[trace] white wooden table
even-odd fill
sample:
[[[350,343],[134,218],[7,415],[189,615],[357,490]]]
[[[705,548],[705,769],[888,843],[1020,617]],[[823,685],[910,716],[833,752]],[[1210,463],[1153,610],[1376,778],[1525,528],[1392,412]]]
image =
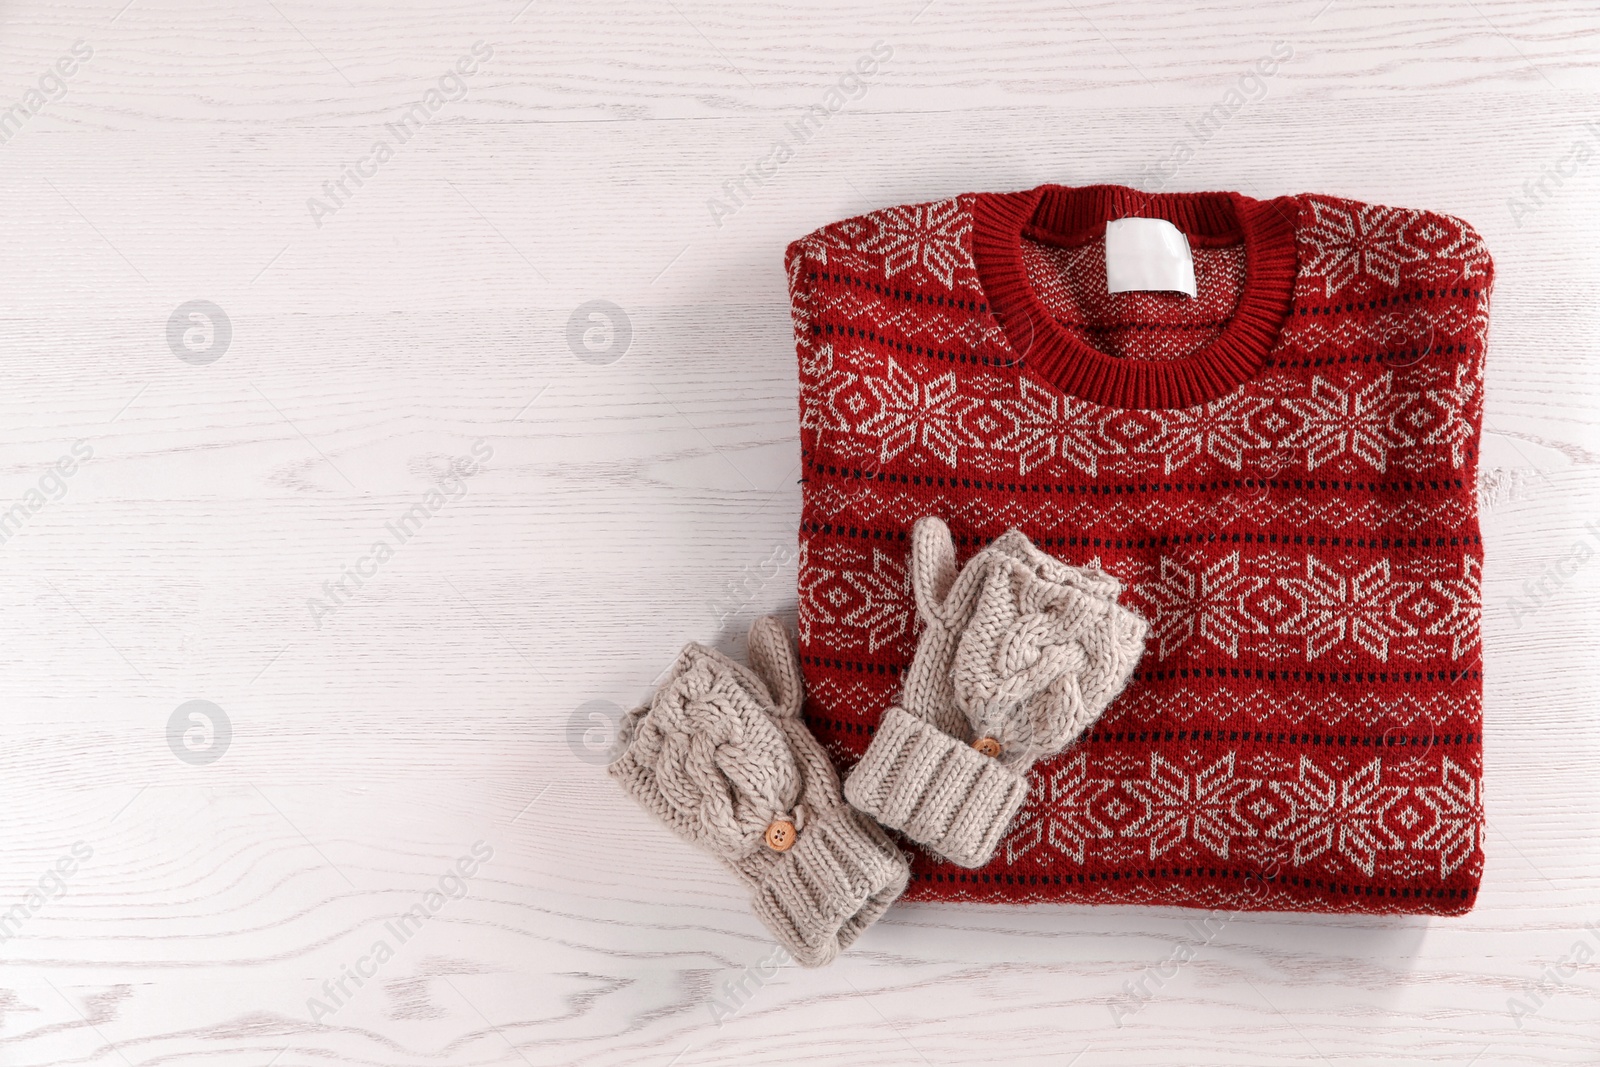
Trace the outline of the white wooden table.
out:
[[[244,0],[20,0],[0,15],[0,178],[5,185],[0,344],[0,658],[0,1063],[231,1067],[452,1064],[1571,1064],[1600,1062],[1600,729],[1596,715],[1600,508],[1600,157],[1600,10],[1581,0],[1215,2],[780,4]],[[1457,920],[1252,914],[1234,919],[1120,1026],[1111,1005],[1195,934],[1182,910],[899,906],[830,969],[782,968],[725,1016],[712,1008],[774,948],[721,869],[650,824],[605,777],[584,732],[592,710],[633,704],[688,638],[731,646],[758,612],[794,612],[793,548],[799,505],[794,357],[780,260],[785,242],[823,223],[882,205],[1050,181],[1281,193],[1314,191],[1461,214],[1485,234],[1498,263],[1486,435],[1487,876],[1476,911]],[[1171,175],[1189,130],[1279,41],[1294,55]],[[842,95],[822,130],[734,202],[726,190],[831,89]],[[893,53],[864,84],[839,80],[878,41]],[[597,299],[622,310],[608,328],[574,312]]]

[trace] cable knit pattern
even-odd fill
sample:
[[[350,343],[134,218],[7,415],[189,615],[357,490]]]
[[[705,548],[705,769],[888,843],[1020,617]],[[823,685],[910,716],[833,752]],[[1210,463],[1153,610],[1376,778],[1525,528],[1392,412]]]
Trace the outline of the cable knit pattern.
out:
[[[767,617],[752,625],[749,641],[751,669],[699,643],[687,645],[650,702],[630,712],[623,724],[624,753],[608,770],[629,795],[681,837],[722,861],[751,889],[754,912],[802,966],[819,966],[832,960],[887,909],[905,888],[910,869],[887,834],[844,804],[833,764],[799,717],[803,693],[799,668],[791,642],[778,619]],[[787,823],[795,835],[777,848],[767,836],[771,827]]]
[[[1008,557],[1001,549],[987,560],[978,606],[961,637],[951,674],[956,701],[965,713],[973,736],[994,738],[1002,745],[1001,760],[1009,765],[1029,765],[1059,751],[1085,731],[1130,677],[1143,647],[1144,625],[1133,613],[1115,603],[1120,584],[1098,572],[1063,574],[1076,569],[1047,558],[1039,564]]]
[[[850,803],[953,863],[970,868],[986,864],[1028,794],[1027,773],[1037,760],[1056,754],[1087,730],[1127,683],[1142,652],[1147,625],[1138,615],[1116,603],[1121,584],[1097,569],[1071,567],[1041,552],[1017,530],[1006,533],[956,571],[951,533],[941,520],[928,516],[913,530],[912,583],[924,629],[902,695],[903,706],[888,709],[871,744],[844,786]],[[996,746],[992,756],[973,747],[975,739]]]
[[[771,699],[759,679],[718,652],[695,644],[685,648],[672,674],[639,721],[631,744],[636,760],[653,768],[655,785],[669,809],[668,820],[687,840],[723,855],[743,859],[764,848],[762,837],[769,824],[779,817],[792,818],[802,780],[786,738],[769,713]]]

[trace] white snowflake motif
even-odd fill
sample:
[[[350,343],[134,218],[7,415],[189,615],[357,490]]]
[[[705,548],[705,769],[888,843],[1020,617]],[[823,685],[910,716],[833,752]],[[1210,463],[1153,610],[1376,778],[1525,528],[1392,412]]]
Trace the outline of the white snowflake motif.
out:
[[[970,259],[966,249],[971,223],[970,216],[955,198],[931,203],[902,206],[884,210],[867,217],[877,224],[877,232],[859,245],[861,251],[881,255],[885,277],[892,278],[908,269],[931,276],[948,288],[954,287],[955,271]]]
[[[821,559],[812,553],[808,542],[802,541],[799,552],[797,589],[798,597],[797,628],[801,644],[809,645],[815,636],[820,636],[820,630],[813,630],[814,625],[836,623],[825,590],[836,577],[838,572],[823,565]]]
[[[1404,268],[1425,258],[1426,253],[1406,240],[1406,228],[1416,214],[1376,205],[1348,204],[1313,198],[1311,202],[1314,221],[1304,232],[1304,238],[1315,250],[1305,268],[1308,274],[1322,276],[1326,295],[1330,296],[1364,276],[1372,277],[1392,287],[1400,286]]]
[[[874,546],[869,557],[863,552],[844,550],[842,559],[828,558],[836,567],[823,566],[822,554],[802,545],[799,592],[800,599],[799,628],[802,640],[808,643],[825,625],[839,627],[828,636],[842,645],[867,648],[870,653],[892,645],[906,635],[911,616],[909,583],[904,562]]]
[[[1091,475],[1097,474],[1099,457],[1104,450],[1099,433],[1100,410],[1093,404],[1056,392],[1026,376],[1021,376],[1017,396],[994,401],[994,406],[1004,412],[1014,426],[996,445],[1017,454],[1020,473],[1025,474],[1058,458]]]
[[[846,570],[840,576],[857,592],[858,600],[842,618],[843,624],[864,633],[869,652],[874,652],[895,642],[906,633],[911,613],[909,609],[910,587],[904,562],[874,547],[872,551],[870,568]]]
[[[1165,434],[1166,412],[1152,409],[1127,409],[1107,408],[1102,410],[1096,441],[1101,444],[1101,470],[1133,477],[1142,472],[1155,470],[1161,465],[1158,456],[1161,441]]]
[[[1398,427],[1398,418],[1407,400],[1406,395],[1394,393],[1392,373],[1387,373],[1365,385],[1353,382],[1346,390],[1320,377],[1313,377],[1309,396],[1282,398],[1282,405],[1300,417],[1301,423],[1284,443],[1286,447],[1303,449],[1307,468],[1312,470],[1346,453],[1356,456],[1378,471],[1387,470],[1389,448],[1414,444],[1413,439]]]
[[[1435,815],[1435,821],[1414,842],[1414,847],[1439,851],[1441,879],[1446,878],[1470,859],[1479,849],[1483,818],[1482,804],[1477,781],[1471,773],[1445,756],[1443,760],[1440,785],[1434,786],[1418,786],[1416,792]]]
[[[980,401],[975,408],[971,409],[970,416],[961,423],[965,436],[976,448],[993,453],[1005,453],[1003,442],[1015,434],[1016,425],[1009,408],[997,403]]]
[[[1347,640],[1387,663],[1391,642],[1417,634],[1416,627],[1399,615],[1399,608],[1423,583],[1392,579],[1389,559],[1378,560],[1356,575],[1345,575],[1314,556],[1306,557],[1306,576],[1281,578],[1281,585],[1299,601],[1299,611],[1282,623],[1281,632],[1305,638],[1305,659],[1314,660]]]
[[[1241,390],[1199,407],[1165,412],[1164,429],[1156,447],[1164,456],[1166,474],[1170,474],[1194,461],[1203,454],[1234,470],[1242,469],[1245,450],[1268,448],[1270,441],[1251,425],[1251,417],[1272,405],[1272,400],[1262,397],[1250,397]]]
[[[1197,631],[1217,648],[1237,658],[1241,634],[1265,634],[1268,627],[1247,608],[1246,601],[1266,584],[1266,578],[1241,574],[1241,553],[1237,550],[1207,566],[1197,561],[1187,566],[1171,556],[1160,560],[1160,582],[1142,590],[1143,597],[1154,607],[1153,629],[1160,643],[1160,659],[1166,659],[1191,641]]]
[[[918,445],[950,467],[956,466],[959,447],[966,439],[962,418],[979,405],[979,401],[960,392],[954,370],[921,383],[891,358],[884,376],[868,378],[866,384],[878,402],[878,410],[860,424],[858,432],[880,440],[880,460],[886,461]]]
[[[1147,805],[1143,816],[1123,830],[1124,837],[1147,836],[1150,858],[1154,859],[1190,838],[1221,858],[1229,858],[1231,840],[1237,836],[1254,836],[1255,831],[1236,809],[1236,801],[1259,784],[1253,779],[1235,778],[1232,751],[1207,768],[1190,773],[1165,759],[1160,753],[1152,753],[1148,778],[1122,781],[1122,787]]]
[[[800,427],[822,433],[828,431],[850,432],[852,425],[851,414],[859,419],[861,407],[867,402],[861,393],[859,376],[839,368],[836,364],[832,345],[822,344],[813,349],[805,348],[800,369],[802,383],[811,383],[800,390],[801,415]]]
[[[1113,837],[1116,832],[1093,813],[1093,806],[1116,781],[1087,776],[1087,756],[1081,750],[1055,771],[1034,774],[1030,797],[1005,840],[1007,863],[1013,863],[1043,843],[1080,864],[1084,863],[1089,841]]]
[[[1388,811],[1408,793],[1407,787],[1381,785],[1381,759],[1374,759],[1346,779],[1336,779],[1305,755],[1301,755],[1298,781],[1272,782],[1272,786],[1289,803],[1289,813],[1269,830],[1270,835],[1291,842],[1290,860],[1297,868],[1332,850],[1368,876],[1373,876],[1378,852],[1401,844],[1384,820]]]
[[[1439,408],[1442,419],[1424,438],[1423,444],[1447,446],[1450,450],[1452,466],[1458,468],[1465,462],[1467,451],[1475,436],[1473,421],[1473,404],[1477,391],[1477,378],[1464,366],[1456,366],[1454,374],[1453,384],[1444,388],[1428,389],[1424,394],[1428,402]]]
[[[1406,229],[1406,242],[1418,248],[1428,257],[1430,266],[1426,273],[1430,279],[1443,280],[1458,278],[1465,280],[1488,276],[1490,260],[1486,246],[1471,228],[1458,219],[1445,215],[1417,211],[1413,222]]]
[[[1450,602],[1451,611],[1430,623],[1426,633],[1435,636],[1447,636],[1451,638],[1452,658],[1459,659],[1477,646],[1480,640],[1482,595],[1481,588],[1481,565],[1475,557],[1467,556],[1463,559],[1462,575],[1458,578],[1434,579],[1428,585]]]

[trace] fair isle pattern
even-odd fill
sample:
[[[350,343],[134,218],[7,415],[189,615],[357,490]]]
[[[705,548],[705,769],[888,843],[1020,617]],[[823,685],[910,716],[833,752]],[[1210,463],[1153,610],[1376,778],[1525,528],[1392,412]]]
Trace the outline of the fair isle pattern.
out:
[[[1264,868],[1274,863],[1293,869],[1316,865],[1372,878],[1380,872],[1435,873],[1442,881],[1468,863],[1479,863],[1482,811],[1476,770],[1460,766],[1446,753],[1435,766],[1416,756],[1407,764],[1383,759],[1317,761],[1307,754],[1276,773],[1247,774],[1241,765],[1252,761],[1269,768],[1273,754],[1246,758],[1234,750],[1202,755],[1198,750],[1171,756],[1155,751],[1129,775],[1103,775],[1082,749],[1035,776],[1030,802],[1001,846],[1009,865],[1028,856],[1058,858],[1082,867],[1093,858],[1157,862],[1181,853],[1207,862],[1250,860]]]
[[[927,504],[942,515],[953,515],[969,523],[986,522],[988,516],[999,514],[1030,519],[1051,528],[1081,528],[1092,525],[1106,532],[1124,535],[1147,534],[1161,525],[1185,529],[1216,529],[1225,518],[1246,518],[1262,526],[1315,522],[1332,530],[1361,532],[1382,526],[1399,528],[1412,533],[1447,518],[1459,524],[1476,512],[1474,503],[1453,497],[1423,506],[1411,499],[1381,499],[1340,496],[1318,501],[1296,496],[1281,500],[1270,495],[1277,479],[1255,478],[1252,487],[1233,486],[1234,479],[1220,479],[1221,492],[1233,494],[1169,500],[1153,494],[1144,499],[1124,499],[1118,512],[1108,513],[1102,501],[1090,498],[1032,497],[1025,507],[1014,502],[964,497],[934,485],[925,498],[915,500],[870,483],[844,487],[826,483],[815,488],[817,514],[837,523],[914,522],[919,515],[907,514]],[[1203,482],[1177,482],[1191,492],[1216,493],[1220,480],[1209,479]],[[865,476],[877,476],[872,463],[855,463]],[[1148,487],[1134,486],[1140,496]]]
[[[1065,391],[1027,369],[1028,338],[1009,337],[992,313],[973,258],[975,196],[897,207],[829,225],[792,244],[787,259],[799,357],[804,484],[798,614],[809,724],[843,768],[855,763],[898,690],[918,637],[908,569],[909,529],[925,514],[946,519],[964,558],[1012,526],[1065,563],[1099,565],[1126,584],[1125,601],[1152,624],[1135,679],[1087,737],[1035,769],[1028,801],[988,867],[967,872],[917,852],[909,898],[1128,903],[1294,910],[1459,913],[1471,907],[1482,872],[1480,549],[1475,485],[1491,263],[1479,236],[1452,217],[1315,196],[1286,197],[1298,263],[1289,315],[1262,368],[1230,392],[1189,408],[1117,408]],[[1079,248],[1032,257],[1061,267],[1096,263]],[[1145,327],[1134,325],[1116,343],[1136,346]],[[1160,358],[1159,321],[1148,354]]]
[[[1137,600],[1152,621],[1159,659],[1171,659],[1192,643],[1235,660],[1253,655],[1264,659],[1350,663],[1365,657],[1387,663],[1465,660],[1477,654],[1480,595],[1479,562],[1471,556],[1459,560],[1459,570],[1436,573],[1443,564],[1435,557],[1402,560],[1322,557],[1314,553],[1299,557],[1271,553],[1247,558],[1238,549],[1220,557],[1178,553],[1161,557],[1159,579],[1142,585]]]
[[[1325,296],[1333,296],[1368,276],[1393,289],[1408,281],[1426,282],[1486,279],[1491,268],[1487,250],[1477,235],[1454,219],[1438,215],[1320,197],[1306,197],[1313,216],[1305,237],[1314,252],[1304,266],[1307,277],[1321,277]]]
[[[1341,665],[1369,657],[1385,664],[1419,664],[1444,660],[1477,663],[1482,564],[1472,555],[1444,562],[1435,557],[1366,560],[1356,553],[1343,557],[1269,552],[1247,556],[1237,549],[1218,556],[1185,549],[1161,556],[1153,575],[1145,567],[1107,568],[1130,584],[1129,600],[1151,623],[1151,654],[1164,661],[1195,648],[1233,660],[1294,661]],[[879,546],[807,542],[800,563],[801,634],[804,641],[827,640],[836,648],[875,652],[908,639],[912,605],[904,558]]]
[[[1046,383],[1024,376],[965,383],[954,369],[884,353],[865,343],[840,350],[824,342],[802,358],[808,386],[801,398],[801,428],[839,433],[854,440],[853,452],[883,464],[904,455],[949,472],[971,460],[996,473],[1099,474],[1103,469],[1127,476],[1171,475],[1214,463],[1229,470],[1261,472],[1295,463],[1306,470],[1375,473],[1465,466],[1478,411],[1478,380],[1463,369],[1426,363],[1372,374],[1354,370],[1311,375],[1268,396],[1242,389],[1192,409],[1128,411],[1104,408],[1055,391]]]
[[[956,200],[948,200],[885,210],[877,217],[875,230],[860,246],[861,250],[880,259],[885,277],[892,279],[904,273],[919,274],[938,280],[946,289],[954,286],[956,273],[967,258],[965,248],[970,226],[970,217]]]

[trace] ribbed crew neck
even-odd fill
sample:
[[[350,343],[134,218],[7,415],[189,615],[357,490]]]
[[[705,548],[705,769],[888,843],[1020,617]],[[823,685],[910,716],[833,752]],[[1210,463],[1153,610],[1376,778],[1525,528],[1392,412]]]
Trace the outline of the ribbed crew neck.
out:
[[[1178,408],[1196,406],[1226,394],[1257,372],[1277,338],[1289,310],[1297,265],[1292,219],[1297,209],[1294,200],[1260,201],[1231,192],[1149,194],[1115,184],[1079,187],[1047,185],[1012,194],[980,194],[975,200],[972,245],[975,264],[992,311],[1025,368],[1073,395],[1108,406],[1131,408]],[[1065,243],[1103,234],[1105,221],[1125,217],[1162,218],[1201,241],[1243,240],[1246,276],[1238,303],[1219,336],[1209,345],[1177,360],[1152,360],[1114,356],[1093,347],[1061,325],[1035,292],[1022,261],[1022,234]]]

